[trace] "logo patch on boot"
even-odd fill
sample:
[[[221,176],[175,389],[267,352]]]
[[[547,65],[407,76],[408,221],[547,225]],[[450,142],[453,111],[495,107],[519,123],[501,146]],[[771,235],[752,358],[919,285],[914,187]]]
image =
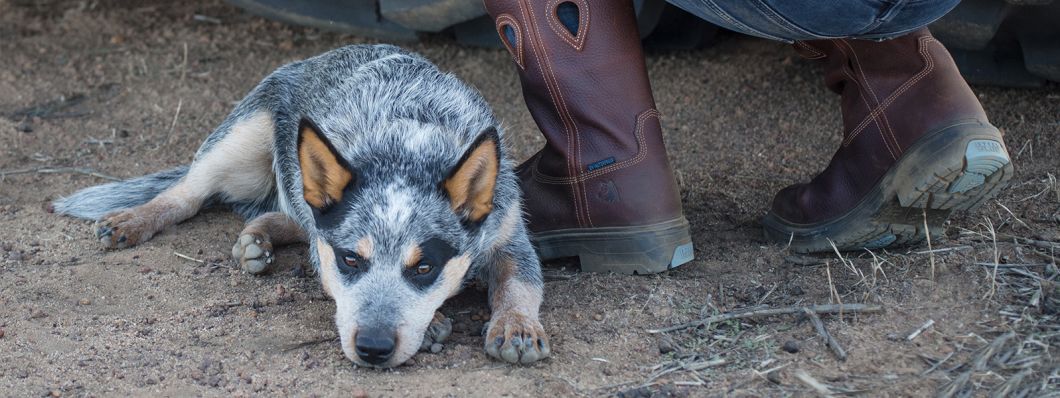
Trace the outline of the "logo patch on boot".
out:
[[[619,193],[616,184],[611,180],[598,182],[594,194],[595,198],[600,201],[608,203],[616,203],[620,201]]]
[[[593,163],[587,166],[587,171],[593,171],[607,166],[615,163],[615,157],[610,157]]]

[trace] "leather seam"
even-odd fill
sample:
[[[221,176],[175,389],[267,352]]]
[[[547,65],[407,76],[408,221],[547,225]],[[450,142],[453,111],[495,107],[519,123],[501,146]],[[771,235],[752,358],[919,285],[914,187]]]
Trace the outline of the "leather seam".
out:
[[[660,114],[656,109],[649,109],[638,115],[637,122],[637,126],[634,133],[638,143],[638,152],[634,157],[593,171],[588,173],[577,175],[574,177],[557,177],[549,176],[539,173],[537,169],[534,170],[534,176],[536,181],[549,184],[566,184],[578,182],[584,182],[597,177],[626,168],[636,165],[645,159],[647,154],[646,147],[646,141],[644,131],[644,126],[647,120],[653,117],[657,120]]]
[[[577,125],[572,119],[562,97],[562,91],[557,82],[553,91],[552,82],[555,78],[555,74],[551,67],[550,60],[535,19],[526,1],[519,1],[520,8],[528,17],[528,24],[534,28],[530,29],[536,35],[537,43],[535,47],[535,53],[540,50],[538,56],[541,73],[560,118],[564,124],[568,150],[573,154],[573,159],[566,158],[568,174],[575,175],[577,171],[575,167],[578,162],[578,152],[576,141],[580,139]],[[584,194],[580,194],[581,188],[576,184],[572,184],[576,216],[580,225],[585,224],[592,225],[591,220],[587,220],[587,199]],[[578,199],[579,196],[583,197],[581,203]]]
[[[922,37],[918,40],[919,52],[922,58],[925,62],[925,66],[921,71],[905,82],[893,93],[889,96],[875,109],[871,112],[869,116],[859,124],[855,130],[864,129],[868,123],[868,118],[874,118],[876,113],[881,113],[888,107],[902,94],[920,81],[928,74],[932,72],[934,68],[934,62],[927,53],[926,44],[938,41],[930,37]]]
[[[860,61],[853,46],[848,43],[845,39],[840,42],[850,50],[850,55],[853,59],[854,63],[858,70],[858,74],[862,79],[865,87],[868,91],[877,107],[880,106],[880,101],[867,78]],[[881,112],[880,115],[884,129],[881,130],[881,134],[885,133],[890,136],[891,142],[894,144],[895,154],[898,155],[902,154],[901,148],[887,117],[885,112]]]
[[[879,105],[873,106],[865,96],[865,83],[852,74],[850,70],[844,65],[839,67],[845,76],[851,81],[859,87],[858,91],[858,95],[867,109],[874,109]],[[885,148],[892,158],[896,159],[896,155],[890,144],[883,135],[883,127],[880,122],[874,117],[870,118],[876,125],[880,133]],[[853,141],[865,129],[857,130],[847,133],[842,144],[843,147],[849,146]],[[833,39],[833,45],[842,52],[846,58],[851,58],[845,48],[841,46],[838,39]]]

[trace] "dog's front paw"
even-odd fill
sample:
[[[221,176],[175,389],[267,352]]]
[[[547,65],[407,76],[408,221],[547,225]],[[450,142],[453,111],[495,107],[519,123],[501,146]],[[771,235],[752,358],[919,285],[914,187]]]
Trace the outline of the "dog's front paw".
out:
[[[95,224],[95,235],[105,249],[118,249],[130,247],[147,240],[156,232],[149,228],[145,219],[137,214],[135,209],[128,209],[109,214]]]
[[[510,363],[528,364],[547,357],[551,354],[547,335],[544,332],[542,325],[537,319],[529,317],[519,312],[510,310],[494,314],[491,320],[486,333],[485,350],[489,355]]]
[[[440,349],[440,344],[446,340],[450,335],[452,331],[452,321],[440,312],[436,312],[424,335],[424,338],[421,344],[420,351],[427,351],[436,352]],[[439,347],[434,347],[435,344],[439,344]]]
[[[272,244],[268,237],[257,233],[243,233],[237,240],[232,249],[232,257],[240,262],[242,269],[251,274],[262,274],[266,272],[274,261]]]

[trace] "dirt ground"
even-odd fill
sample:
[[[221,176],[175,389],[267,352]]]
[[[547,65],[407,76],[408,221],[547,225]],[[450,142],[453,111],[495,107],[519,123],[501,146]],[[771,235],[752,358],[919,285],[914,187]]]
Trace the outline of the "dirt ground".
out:
[[[133,249],[101,251],[86,222],[46,213],[47,201],[112,177],[129,178],[188,162],[202,139],[252,86],[277,66],[363,39],[278,24],[248,15],[221,2],[0,0],[0,396],[257,396],[571,396],[800,396],[831,393],[882,396],[925,396],[943,393],[1055,395],[1060,387],[1060,322],[1055,251],[1060,249],[1060,90],[1056,85],[1037,90],[974,87],[996,125],[1003,128],[1018,171],[1011,188],[996,201],[950,221],[946,236],[933,237],[933,253],[925,247],[815,257],[795,256],[762,240],[759,221],[776,190],[821,171],[839,141],[838,98],[822,88],[819,70],[784,45],[732,36],[703,51],[649,54],[649,67],[672,159],[682,187],[685,211],[693,226],[697,260],[665,274],[639,277],[579,274],[561,266],[549,267],[542,317],[553,343],[553,358],[531,366],[509,366],[487,358],[479,335],[487,310],[484,291],[473,287],[442,308],[455,321],[455,334],[439,354],[421,353],[408,365],[389,371],[358,369],[341,355],[332,319],[334,307],[307,266],[305,245],[280,250],[277,259],[286,269],[261,278],[241,273],[228,253],[243,221],[224,209],[209,210]],[[481,90],[503,121],[517,158],[526,158],[543,143],[523,103],[510,56],[499,50],[461,48],[444,38],[432,38],[411,47]],[[824,316],[824,324],[849,357],[840,362],[806,319],[790,315],[733,320],[661,335],[648,331],[727,311],[836,303],[878,304],[884,312]],[[912,340],[906,338],[927,321],[934,323]]]

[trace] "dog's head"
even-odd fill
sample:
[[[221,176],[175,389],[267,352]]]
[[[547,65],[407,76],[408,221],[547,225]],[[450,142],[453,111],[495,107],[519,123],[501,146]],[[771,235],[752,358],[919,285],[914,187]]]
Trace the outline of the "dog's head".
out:
[[[444,163],[453,164],[454,158],[420,156],[421,165],[400,150],[377,150],[352,162],[341,154],[313,123],[303,120],[299,135],[298,152],[303,182],[304,199],[312,209],[318,233],[314,242],[324,289],[336,302],[336,319],[343,351],[348,358],[361,366],[390,367],[400,365],[417,352],[435,312],[445,300],[459,291],[471,264],[473,236],[493,209],[494,193],[500,166],[500,142],[495,128],[484,130],[452,167],[429,167]],[[429,150],[429,144],[419,150]]]

